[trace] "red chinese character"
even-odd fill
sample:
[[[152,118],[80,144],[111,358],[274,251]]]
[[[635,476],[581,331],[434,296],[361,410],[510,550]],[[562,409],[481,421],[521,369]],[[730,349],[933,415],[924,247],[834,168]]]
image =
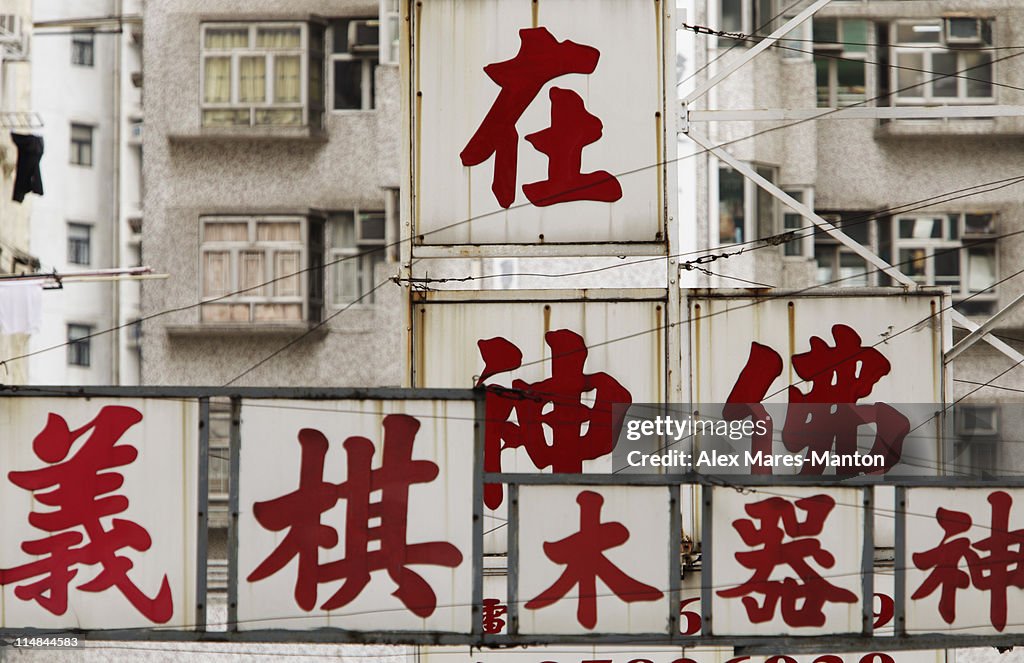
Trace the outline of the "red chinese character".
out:
[[[462,553],[449,542],[407,543],[408,494],[412,485],[432,482],[439,474],[438,466],[430,461],[412,460],[413,441],[421,423],[406,415],[387,415],[383,420],[384,442],[381,466],[372,470],[374,444],[364,437],[350,436],[343,444],[347,458],[347,480],[339,484],[323,481],[323,473],[328,441],[321,431],[305,428],[298,433],[301,455],[299,487],[296,491],[275,499],[253,504],[253,515],[262,526],[271,531],[287,531],[280,544],[247,578],[251,582],[270,577],[297,557],[296,603],[305,611],[315,608],[319,584],[339,580],[345,582],[320,608],[333,611],[353,601],[369,583],[372,571],[385,570],[398,587],[393,594],[412,612],[422,618],[430,616],[436,608],[436,595],[424,578],[410,569],[409,565],[431,565],[455,568],[463,561]],[[341,560],[319,564],[319,548],[332,549],[339,541],[337,530],[321,522],[322,515],[345,499],[345,556]],[[380,491],[379,501],[370,499],[374,491]]]
[[[765,407],[761,403],[773,381],[780,375],[783,369],[782,359],[772,348],[753,341],[747,362],[728,397],[723,410],[723,418],[728,421],[742,420],[750,416],[754,422],[764,422],[764,434],[754,432],[751,437],[751,450],[753,454],[762,453],[768,455],[772,454],[773,422]],[[756,463],[751,469],[751,474],[772,474],[772,467]]]
[[[500,618],[507,614],[507,606],[503,604],[497,599],[484,599],[482,612],[483,630],[484,634],[496,634],[501,633],[505,626],[505,620]]]
[[[0,586],[34,578],[40,579],[14,588],[15,597],[34,602],[55,615],[64,615],[68,607],[68,586],[79,573],[78,565],[100,567],[97,575],[75,588],[87,592],[101,592],[114,587],[144,616],[155,623],[166,623],[174,613],[171,592],[166,575],[155,598],[148,598],[127,576],[134,564],[129,558],[118,554],[124,548],[145,552],[153,545],[148,530],[129,520],[112,517],[127,510],[130,502],[125,496],[112,494],[124,484],[124,475],[109,470],[131,464],[139,456],[136,447],[118,443],[127,430],[143,419],[139,410],[122,406],[104,406],[94,419],[79,429],[71,431],[63,417],[51,413],[43,430],[34,440],[33,449],[37,457],[51,465],[35,470],[9,473],[8,478],[17,486],[33,493],[35,501],[56,510],[30,513],[27,519],[31,525],[52,536],[22,543],[21,550],[38,558],[17,568],[0,569]],[[73,444],[88,432],[88,437],[72,458],[67,458]],[[100,519],[109,519],[109,529]]]
[[[537,469],[551,468],[554,473],[580,473],[586,460],[595,459],[612,452],[621,428],[625,411],[632,402],[631,393],[611,376],[604,372],[584,374],[588,352],[584,339],[573,331],[563,329],[545,333],[545,341],[551,350],[551,377],[533,384],[517,379],[511,384],[516,394],[505,394],[491,391],[486,396],[485,467],[486,472],[501,472],[501,452],[506,449],[524,447]],[[479,340],[478,346],[485,365],[478,386],[497,374],[515,370],[522,365],[522,351],[503,337]],[[503,501],[502,485],[485,485],[485,505],[495,510]],[[582,395],[593,392],[593,403],[589,407],[582,402]],[[613,413],[613,404],[624,404],[620,411]],[[508,420],[515,411],[517,424]],[[550,430],[550,445],[546,436],[546,428]]]
[[[566,567],[555,583],[525,604],[525,608],[534,610],[553,605],[578,586],[577,620],[587,629],[593,629],[597,621],[597,579],[601,580],[618,598],[627,603],[660,600],[664,592],[642,583],[624,573],[604,555],[604,551],[620,546],[629,539],[629,530],[619,522],[601,522],[601,510],[605,499],[594,491],[583,491],[576,498],[580,508],[579,531],[559,541],[544,543],[543,548],[547,558]]]
[[[1004,631],[1007,620],[1007,591],[1010,586],[1024,589],[1024,529],[1009,531],[1009,516],[1013,500],[1005,491],[995,491],[988,496],[991,512],[990,536],[973,543],[966,537],[956,537],[972,528],[972,518],[967,513],[940,508],[936,509],[936,519],[944,532],[941,542],[932,549],[912,555],[912,560],[919,570],[933,570],[914,593],[911,599],[921,599],[940,589],[939,613],[947,623],[953,623],[956,617],[956,591],[972,586],[979,590],[989,592],[991,624],[999,631]],[[960,569],[961,561],[967,564],[968,572]]]
[[[903,443],[910,428],[908,418],[886,403],[857,404],[858,399],[868,396],[877,382],[892,370],[889,361],[875,348],[862,346],[862,340],[855,330],[842,324],[832,326],[835,346],[829,346],[819,337],[811,336],[810,351],[792,356],[792,365],[798,376],[812,385],[807,395],[794,386],[788,388],[789,403],[781,439],[788,450],[794,452],[805,450],[820,453],[834,449],[837,455],[848,456],[856,453],[860,426],[875,424],[876,430],[871,453],[883,456],[882,472],[887,472],[900,461]],[[760,401],[764,399],[771,384],[782,371],[782,361],[775,349],[753,342],[749,357],[728,399],[724,413],[725,419],[736,420],[749,416],[770,424],[770,419]],[[765,436],[755,436],[753,451],[763,450],[770,453],[771,427]],[[811,454],[803,465],[801,474],[822,473],[825,466],[815,462]],[[855,466],[836,466],[837,474],[855,474],[863,470]],[[755,468],[755,473],[770,473],[770,468]]]
[[[810,561],[823,568],[831,568],[836,563],[833,555],[822,548],[817,538],[821,534],[825,521],[836,503],[829,495],[821,494],[793,502],[776,497],[745,505],[745,511],[750,518],[737,520],[731,523],[746,544],[757,549],[733,554],[740,565],[755,572],[741,585],[717,592],[724,598],[743,597],[742,602],[752,623],[763,623],[775,618],[776,607],[780,605],[783,622],[792,627],[823,626],[826,620],[823,610],[825,603],[856,603],[857,597],[852,592],[829,583],[811,566]],[[779,566],[788,565],[797,578],[771,579]],[[797,507],[807,514],[801,522],[796,512]],[[761,604],[751,594],[761,594],[764,598]]]
[[[546,83],[566,74],[589,74],[595,71],[600,54],[597,49],[567,40],[558,42],[544,26],[520,30],[521,48],[513,59],[487,65],[483,71],[502,89],[486,116],[460,155],[464,167],[478,165],[495,156],[492,192],[503,209],[514,202],[517,176],[518,133],[515,124]],[[581,158],[583,147],[601,138],[602,123],[584,109],[582,99],[572,91],[552,87],[549,95],[552,104],[550,128],[527,136],[527,140],[549,157],[548,180],[524,186],[524,194],[538,207],[573,200],[615,201],[621,197],[621,188],[617,180],[606,171],[581,174]]]

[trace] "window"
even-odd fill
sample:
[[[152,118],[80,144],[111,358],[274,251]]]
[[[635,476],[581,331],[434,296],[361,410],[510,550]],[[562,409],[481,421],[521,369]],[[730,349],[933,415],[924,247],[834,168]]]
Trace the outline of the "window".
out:
[[[782,232],[793,232],[795,237],[783,244],[783,254],[788,257],[807,257],[813,254],[814,231],[806,229],[811,224],[797,212],[782,204],[782,219],[783,223]],[[813,188],[787,190],[785,191],[789,196],[813,209]]]
[[[211,400],[209,416],[209,445],[208,488],[210,500],[214,502],[227,502],[230,484],[230,443],[231,407],[229,402]]]
[[[814,45],[814,62],[816,74],[817,103],[818,107],[843,107],[862,102],[866,100],[866,64],[868,29],[868,21],[856,19],[814,18],[813,23]]]
[[[91,226],[77,223],[68,223],[67,231],[68,247],[68,262],[72,264],[81,265],[90,265],[91,236]]]
[[[322,221],[312,218],[291,216],[242,217],[218,216],[201,218],[201,292],[204,299],[224,298],[202,305],[201,314],[203,322],[293,322],[320,320],[322,296],[321,276],[323,237]]]
[[[872,219],[871,212],[821,214],[858,242],[922,285],[949,287],[959,311],[970,314],[982,314],[992,311],[996,302],[996,293],[989,290],[997,280],[996,246],[993,234],[996,217],[989,213],[950,213],[905,215]],[[838,286],[867,285],[888,285],[889,280],[854,253],[826,235],[818,234],[814,243],[819,283],[827,283],[842,279]],[[958,302],[969,297],[962,305]]]
[[[329,59],[332,93],[331,109],[336,110],[372,110],[375,106],[374,72],[378,62],[379,50],[379,20],[370,18],[340,19],[331,22],[331,50]]]
[[[720,30],[727,32],[739,32],[747,35],[756,34],[767,35],[783,24],[776,16],[775,0],[720,0],[721,15],[719,20]],[[743,40],[739,43],[753,45],[757,41],[749,40]]]
[[[374,274],[376,266],[387,260],[387,250],[386,214],[382,211],[357,211],[334,212],[329,219],[330,240],[327,259],[330,263],[329,291],[331,307],[340,308],[355,302],[368,304],[373,302]]]
[[[72,123],[70,130],[70,162],[73,165],[90,166],[93,164],[93,136],[94,128],[88,125]]]
[[[719,213],[719,245],[748,242],[755,229],[759,239],[776,234],[777,203],[773,196],[737,171],[724,165],[719,168],[718,185]],[[772,183],[777,182],[777,168],[755,164],[754,168],[757,173]]]
[[[71,36],[71,63],[75,65],[91,67],[94,65],[94,35],[92,31],[88,31],[74,30]]]
[[[944,20],[896,21],[890,28],[890,33],[893,68],[890,73],[890,84],[896,104],[918,104],[932,102],[961,103],[994,102],[992,59],[991,53],[978,48],[992,45],[991,21],[981,19],[949,18]]]
[[[814,254],[817,265],[817,278],[819,283],[840,287],[853,287],[883,285],[876,272],[870,268],[865,260],[824,232],[816,232],[814,236]],[[819,212],[820,216],[834,225],[854,240],[872,250],[877,252],[876,229],[876,221],[872,220],[872,212],[844,212],[839,213],[829,212]],[[889,259],[881,251],[880,258]]]
[[[323,28],[315,24],[297,23],[264,23],[260,24],[207,24],[203,26],[202,68],[202,125],[206,127],[251,126],[319,126],[323,105]]]
[[[93,332],[93,327],[88,325],[74,324],[67,325],[68,357],[68,364],[74,366],[89,367],[91,360],[91,339],[89,338]]]
[[[979,236],[961,239],[970,217],[973,227],[984,226],[991,228],[991,215],[946,214],[937,215],[900,216],[895,219],[893,240],[901,270],[923,285],[949,286],[954,294],[973,295],[972,300],[994,299],[994,293],[985,293],[997,279],[994,240]],[[978,220],[989,217],[988,223]]]

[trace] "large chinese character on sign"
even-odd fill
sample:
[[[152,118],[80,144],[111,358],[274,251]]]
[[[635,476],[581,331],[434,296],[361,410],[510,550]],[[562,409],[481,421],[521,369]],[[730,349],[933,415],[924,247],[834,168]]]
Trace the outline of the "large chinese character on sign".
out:
[[[977,633],[994,634],[1013,632],[1024,609],[1024,491],[1017,490],[913,488],[908,490],[906,595],[908,599],[907,613],[907,632],[954,630],[959,633]]]
[[[340,401],[321,403],[321,410],[281,421],[265,403],[243,403],[242,499],[248,515],[241,525],[240,565],[245,579],[239,603],[240,620],[247,625],[283,621],[304,628],[335,626],[353,630],[422,630],[466,632],[470,630],[473,425],[472,402],[398,401],[376,402]]]
[[[579,301],[575,292],[528,293],[519,301],[507,301],[505,292],[436,292],[417,308],[414,330],[417,386],[460,388],[479,386],[486,387],[485,470],[489,472],[551,472],[555,474],[605,472],[613,470],[612,455],[622,424],[622,414],[630,403],[662,403],[666,397],[664,300],[660,291],[639,290],[610,292],[588,291],[586,301]],[[491,484],[484,487],[485,519],[485,545],[490,552],[504,552],[507,502],[503,485]],[[543,297],[548,301],[523,301]]]
[[[891,364],[882,352],[872,346],[865,346],[859,334],[850,326],[838,324],[832,327],[833,345],[814,335],[809,340],[810,350],[790,357],[796,375],[812,387],[807,393],[792,385],[787,388],[789,403],[781,433],[783,444],[788,451],[803,453],[806,460],[801,469],[802,474],[822,474],[827,467],[835,467],[835,473],[849,475],[890,470],[900,461],[904,441],[910,430],[909,418],[887,403],[857,404],[860,399],[869,397],[876,383],[891,372]],[[783,360],[773,348],[752,341],[748,359],[727,399],[723,414],[728,421],[750,418],[763,426],[764,432],[752,435],[752,453],[772,454],[773,421],[762,403],[772,385],[782,372]],[[861,437],[869,431],[874,428],[872,445],[867,453],[880,459],[878,466],[863,467],[853,464],[829,465],[833,454],[841,459],[857,456]],[[753,464],[752,473],[772,474],[772,467],[764,462]]]
[[[519,538],[519,597],[523,602],[519,611],[519,633],[569,634],[574,633],[649,633],[664,631],[667,617],[669,589],[668,557],[669,505],[667,488],[640,487],[521,486],[519,496],[519,520],[516,524]],[[572,514],[565,518],[550,518],[551,513]]]
[[[704,413],[718,412],[733,424],[757,424],[754,434],[718,450],[728,453],[750,453],[758,462],[745,463],[736,473],[787,474],[934,474],[942,458],[951,454],[934,435],[936,405],[949,401],[949,378],[943,369],[942,350],[950,330],[944,294],[924,291],[905,294],[844,294],[841,288],[828,297],[801,295],[751,296],[747,293],[683,293],[692,364],[690,391]],[[785,466],[773,461],[779,457],[802,456],[802,464]]]
[[[181,626],[189,624],[194,607],[195,517],[188,507],[195,504],[196,434],[198,427],[195,404],[132,400],[104,405],[70,399],[7,398],[0,401],[5,422],[3,447],[0,453],[0,590],[5,595],[0,627],[33,626],[39,627],[116,628],[150,625]],[[182,431],[178,438],[165,432]]]
[[[624,0],[568,1],[539,5],[529,0],[426,0],[414,15],[416,39],[410,54],[417,84],[412,130],[413,170],[417,243],[426,245],[626,242],[655,244],[665,241],[665,164],[676,141],[668,141],[664,94],[664,19],[655,9]]]
[[[555,78],[569,74],[590,74],[595,70],[600,54],[597,49],[567,41],[558,42],[545,27],[520,30],[521,48],[513,59],[484,67],[484,71],[502,90],[481,124],[460,155],[464,166],[476,166],[493,156],[494,166],[492,189],[499,204],[507,209],[515,199],[518,151],[519,147],[516,123],[544,85]],[[623,196],[619,181],[607,171],[580,173],[583,147],[600,138],[602,127],[600,120],[586,111],[583,100],[575,91],[553,86],[550,90],[551,124],[547,129],[526,136],[526,140],[549,158],[547,179],[524,185],[523,190],[531,204],[542,206],[577,200],[613,202]]]
[[[485,472],[502,472],[501,455],[504,450],[523,448],[537,469],[550,469],[555,473],[582,473],[584,461],[594,460],[612,453],[621,428],[623,408],[613,411],[613,405],[631,405],[631,394],[618,380],[605,372],[585,373],[588,351],[585,339],[571,330],[563,329],[545,333],[545,341],[551,352],[551,377],[532,383],[519,379],[513,379],[510,390],[499,389],[488,392],[486,405]],[[478,340],[479,350],[485,364],[478,385],[487,385],[489,378],[519,369],[523,362],[522,350],[504,337]],[[485,504],[492,509],[498,508],[504,499],[501,485],[485,485]],[[583,401],[586,394],[593,394],[588,403]]]
[[[781,487],[776,490],[741,493],[731,489],[712,488],[714,508],[712,581],[715,588],[712,601],[715,634],[743,635],[853,633],[861,629],[861,588],[863,521],[859,491],[851,489],[817,489],[798,487]]]

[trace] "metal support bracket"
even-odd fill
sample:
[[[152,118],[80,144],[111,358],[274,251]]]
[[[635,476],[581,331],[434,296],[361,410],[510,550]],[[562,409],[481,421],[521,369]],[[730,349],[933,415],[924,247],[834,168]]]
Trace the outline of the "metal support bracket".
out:
[[[1024,299],[1024,292],[1009,304],[989,318],[986,322],[972,330],[967,336],[953,346],[944,356],[944,360],[947,364],[952,361],[965,351],[987,335],[997,324],[1017,307]],[[1024,362],[1024,356],[1020,361]]]

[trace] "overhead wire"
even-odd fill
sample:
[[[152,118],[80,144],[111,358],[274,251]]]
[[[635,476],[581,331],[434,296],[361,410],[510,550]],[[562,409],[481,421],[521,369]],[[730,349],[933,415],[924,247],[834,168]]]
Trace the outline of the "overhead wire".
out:
[[[313,271],[322,271],[332,265],[397,246],[405,242],[413,242],[415,236],[409,235],[389,244],[354,254],[348,254],[315,267],[309,267],[215,297],[170,308],[141,316],[132,321],[94,332],[77,340],[79,342],[132,326],[161,316],[181,312],[234,297],[242,293],[263,288],[276,282]],[[850,107],[860,105],[886,97],[920,84],[888,92],[843,108],[827,110],[821,113],[778,126],[765,128],[748,135],[720,143],[714,148],[720,148],[757,137],[766,133],[788,128],[826,117]],[[444,231],[461,225],[523,207],[528,207],[532,203],[523,203],[509,207],[480,214],[422,233],[417,233],[419,237]],[[65,347],[71,342],[65,342],[5,359],[0,361],[1,365]],[[668,162],[659,162],[654,164],[627,170],[609,177],[620,177],[663,165]],[[667,161],[678,162],[688,158],[711,152],[711,148],[701,150]],[[952,73],[939,75],[933,81],[975,69],[979,64]],[[1021,55],[1023,51],[994,59],[989,64]],[[568,191],[590,188],[596,184],[588,184],[580,187],[574,187]],[[711,253],[716,249],[702,250],[702,252]],[[658,258],[665,259],[665,255]]]

